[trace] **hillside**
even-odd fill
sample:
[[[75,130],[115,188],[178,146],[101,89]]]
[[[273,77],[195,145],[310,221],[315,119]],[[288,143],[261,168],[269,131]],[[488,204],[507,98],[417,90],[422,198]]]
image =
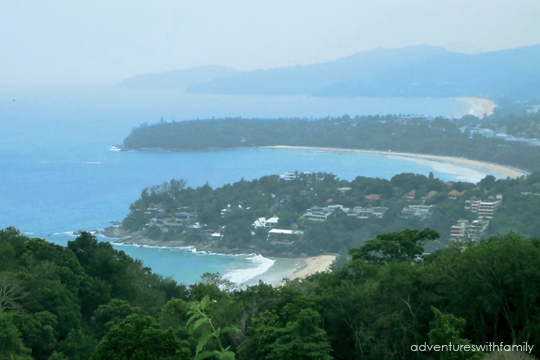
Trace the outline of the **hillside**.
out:
[[[154,73],[137,75],[122,81],[117,86],[125,88],[151,88],[162,89],[166,88],[173,89],[185,89],[194,85],[207,82],[219,78],[227,78],[239,75],[242,71],[226,67],[214,65],[209,65],[180,70],[176,70],[160,73]]]
[[[260,95],[307,94],[324,97],[363,96],[419,97],[480,96],[488,97],[513,96],[526,96],[539,93],[540,69],[537,65],[540,61],[540,44],[521,48],[477,54],[463,54],[450,52],[439,47],[423,46],[416,46],[399,49],[379,49],[372,51],[362,52],[331,62],[302,66],[296,66],[246,72],[233,77],[216,79],[191,86],[187,92],[236,95]]]
[[[187,91],[193,93],[202,93],[244,95],[310,94],[324,87],[357,78],[369,78],[383,71],[397,67],[411,65],[423,59],[448,52],[440,47],[422,46],[412,46],[400,49],[384,49],[380,48],[373,51],[362,52],[330,62],[301,66],[293,66],[246,72],[229,79],[216,79],[207,83],[192,86]]]

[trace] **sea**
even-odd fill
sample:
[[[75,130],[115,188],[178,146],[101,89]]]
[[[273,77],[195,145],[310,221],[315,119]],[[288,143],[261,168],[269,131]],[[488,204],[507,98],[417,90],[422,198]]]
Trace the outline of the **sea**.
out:
[[[208,183],[214,188],[243,179],[250,180],[266,175],[296,171],[330,172],[343,179],[351,180],[360,175],[388,179],[401,172],[432,173],[444,180],[458,180],[464,177],[478,179],[487,175],[476,170],[429,161],[413,162],[402,158],[326,151],[251,149],[213,150],[163,153],[114,151],[114,145],[120,144],[133,128],[143,123],[226,117],[261,118],[311,118],[381,114],[395,114],[456,117],[466,114],[470,108],[462,102],[443,98],[368,98],[322,99],[305,96],[220,96],[187,94],[181,91],[133,90],[94,87],[65,89],[0,89],[0,229],[13,225],[29,237],[38,237],[63,246],[75,238],[74,232],[80,230],[99,230],[109,226],[112,221],[121,221],[129,211],[129,205],[138,198],[143,188],[174,179],[185,179],[188,186],[195,187]],[[252,284],[262,279],[275,285],[303,263],[300,259],[269,259],[257,254],[223,255],[174,249],[113,245],[134,258],[140,259],[155,272],[172,278],[181,283],[194,284],[204,272],[218,272],[238,284]],[[97,234],[99,241],[114,241]]]

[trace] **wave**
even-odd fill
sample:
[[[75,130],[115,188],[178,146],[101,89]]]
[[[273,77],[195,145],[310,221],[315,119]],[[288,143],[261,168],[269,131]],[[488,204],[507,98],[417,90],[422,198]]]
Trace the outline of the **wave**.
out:
[[[115,242],[109,242],[114,246],[126,246],[142,248],[156,249],[169,250],[173,251],[176,250],[182,250],[188,252],[196,253],[196,249],[195,248],[190,246],[180,247],[156,246],[158,245],[145,245],[129,243]]]
[[[73,231],[68,231],[64,232],[58,232],[51,234],[56,236],[61,235],[67,235],[76,237],[78,235],[75,235]]]
[[[102,163],[100,162],[83,162],[86,164],[96,165],[100,165]]]
[[[266,258],[261,255],[256,255],[248,259],[257,266],[253,268],[236,269],[229,272],[224,275],[223,278],[231,281],[237,284],[240,284],[245,282],[268,271],[274,264],[276,260]]]

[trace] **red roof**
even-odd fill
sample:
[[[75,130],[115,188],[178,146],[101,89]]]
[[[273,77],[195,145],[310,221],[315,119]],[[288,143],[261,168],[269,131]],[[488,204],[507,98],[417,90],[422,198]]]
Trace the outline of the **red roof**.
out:
[[[434,190],[433,190],[429,192],[428,192],[426,196],[429,197],[431,197],[437,194],[438,192]]]
[[[462,192],[457,191],[457,190],[454,189],[448,193],[448,196],[461,196],[465,194],[466,190],[465,190]]]
[[[372,194],[365,196],[365,199],[370,200],[377,200],[381,199],[381,195],[379,194]]]

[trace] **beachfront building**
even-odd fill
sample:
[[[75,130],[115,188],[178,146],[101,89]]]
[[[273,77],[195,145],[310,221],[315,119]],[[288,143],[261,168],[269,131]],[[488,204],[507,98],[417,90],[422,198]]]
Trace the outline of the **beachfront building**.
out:
[[[301,239],[303,235],[303,231],[296,230],[280,229],[271,229],[268,234],[267,240],[272,244],[276,245],[292,245],[296,241]]]

